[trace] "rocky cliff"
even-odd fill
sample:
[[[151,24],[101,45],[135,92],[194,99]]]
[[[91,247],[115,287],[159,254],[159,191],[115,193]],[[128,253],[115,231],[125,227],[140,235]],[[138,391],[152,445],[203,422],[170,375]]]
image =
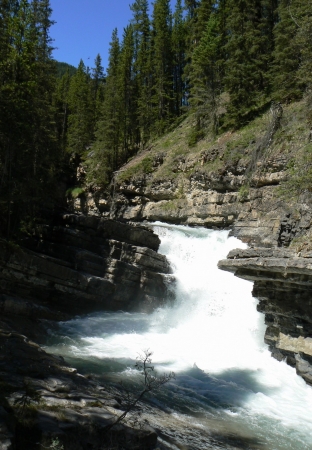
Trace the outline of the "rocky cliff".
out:
[[[190,117],[174,131],[156,141],[147,149],[140,153],[117,173],[113,181],[110,194],[104,198],[99,192],[89,193],[83,201],[77,199],[76,208],[84,209],[92,214],[102,214],[126,221],[149,221],[160,220],[165,222],[195,226],[230,228],[235,236],[251,245],[287,247],[294,238],[305,234],[310,227],[312,219],[309,196],[287,200],[281,195],[280,188],[289,177],[289,163],[301,158],[310,135],[309,127],[306,122],[304,105],[301,103],[273,109],[242,130],[224,133],[218,137],[208,136],[192,148],[187,145],[188,134],[194,125]]]
[[[265,314],[265,320],[267,327],[264,339],[269,346],[273,357],[279,360],[285,360],[290,365],[296,368],[297,373],[308,383],[312,385],[312,251],[295,252],[291,250],[255,248],[246,250],[234,250],[230,252],[226,260],[220,261],[218,265],[220,269],[232,272],[239,277],[254,282],[253,295],[259,299],[258,310]]]
[[[166,258],[156,252],[161,241],[152,231],[140,226],[133,226],[115,221],[80,215],[66,214],[61,219],[59,225],[42,227],[34,231],[34,235],[21,240],[19,246],[11,246],[4,242],[0,242],[0,283],[2,294],[0,306],[2,313],[9,313],[10,308],[15,312],[23,313],[22,300],[14,302],[10,297],[16,297],[31,301],[31,309],[25,304],[25,314],[32,315],[36,308],[36,314],[46,318],[54,317],[57,311],[72,315],[79,313],[93,311],[97,309],[118,310],[135,310],[150,311],[162,303],[166,294],[166,276],[169,272],[169,266]]]
[[[279,105],[244,129],[234,132],[228,132],[216,138],[208,136],[193,147],[187,146],[187,136],[193,125],[190,118],[171,133],[160,139],[130,162],[116,175],[111,192],[110,214],[117,218],[128,221],[159,220],[170,223],[231,229],[231,234],[249,244],[251,250],[230,254],[228,260],[220,262],[220,268],[232,271],[238,276],[255,281],[253,295],[260,299],[259,310],[265,314],[268,326],[265,338],[275,358],[287,360],[308,383],[312,382],[312,349],[311,270],[310,235],[312,220],[311,196],[308,188],[296,198],[287,194],[290,166],[295,167],[299,160],[306,161],[306,149],[310,141],[310,131],[305,116],[305,107],[303,102],[283,107]],[[102,206],[89,197],[85,206],[95,213]],[[305,170],[304,163],[300,163],[297,170]]]
[[[165,257],[157,253],[160,240],[152,231],[142,226],[125,224],[112,220],[65,213],[53,226],[42,226],[16,244],[0,240],[0,450],[34,449],[39,445],[43,448],[60,448],[62,442],[68,449],[97,448],[108,448],[112,445],[120,445],[124,448],[154,448],[157,440],[156,432],[147,427],[137,429],[124,425],[118,425],[108,432],[108,428],[125,407],[127,394],[115,389],[104,387],[100,381],[91,380],[80,375],[66,364],[64,360],[47,354],[36,342],[41,342],[47,331],[47,321],[64,320],[79,314],[100,310],[152,311],[165,301],[169,280],[169,265]]]

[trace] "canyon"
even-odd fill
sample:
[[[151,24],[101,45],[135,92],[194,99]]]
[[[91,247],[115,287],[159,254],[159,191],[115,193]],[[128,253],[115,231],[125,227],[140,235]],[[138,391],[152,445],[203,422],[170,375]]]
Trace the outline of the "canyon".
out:
[[[93,445],[105,438],[105,427],[113,421],[124,400],[119,390],[105,390],[99,381],[82,376],[61,358],[47,354],[41,347],[47,336],[46,324],[52,321],[65,321],[77,315],[103,310],[151,312],[164,304],[170,295],[169,285],[174,282],[168,260],[157,252],[161,240],[149,229],[148,222],[160,221],[174,224],[229,230],[231,235],[248,244],[248,250],[232,250],[226,259],[219,262],[219,268],[254,283],[253,294],[259,301],[258,310],[264,314],[267,327],[264,338],[274,358],[287,361],[307,383],[312,385],[312,250],[310,238],[312,220],[311,195],[306,190],[296,198],[287,199],[280,189],[289,178],[289,164],[297,150],[307,141],[308,129],[295,134],[296,139],[284,139],[299,124],[290,120],[293,110],[286,110],[281,123],[282,130],[275,130],[276,118],[265,117],[258,128],[247,133],[227,133],[216,140],[202,140],[197,147],[186,152],[179,148],[191,123],[178,127],[170,138],[163,139],[142,152],[116,173],[108,192],[93,187],[83,196],[71,202],[69,211],[57,217],[54,224],[38,226],[33,233],[14,243],[0,241],[0,266],[0,338],[2,350],[0,364],[1,396],[5,399],[0,410],[0,440],[3,450],[30,448],[36,439],[46,446],[51,444],[51,437],[61,434],[66,440],[66,448],[82,448],[92,441]],[[14,413],[14,401],[26,392],[29,384],[39,392],[44,404],[29,429]],[[113,438],[127,448],[155,448],[157,433],[147,427],[135,432],[126,425],[118,425]],[[21,447],[20,439],[29,439],[29,447]],[[148,158],[149,169],[142,172]],[[11,391],[10,400],[3,394]]]

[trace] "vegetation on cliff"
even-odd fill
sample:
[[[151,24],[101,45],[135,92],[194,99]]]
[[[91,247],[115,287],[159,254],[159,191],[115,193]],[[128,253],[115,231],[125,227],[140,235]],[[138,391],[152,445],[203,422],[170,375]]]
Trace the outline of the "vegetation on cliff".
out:
[[[268,142],[256,151],[253,143],[249,148],[252,154],[248,164],[257,163],[265,148],[269,148],[269,112],[272,102],[282,103],[285,111],[292,102],[306,98],[300,126],[310,128],[312,119],[311,80],[312,49],[311,30],[312,5],[298,0],[267,0],[177,1],[173,12],[169,0],[156,0],[150,12],[148,0],[135,0],[132,6],[133,16],[120,41],[116,29],[112,34],[108,67],[105,74],[99,54],[91,70],[81,61],[77,70],[52,60],[51,11],[49,0],[5,0],[0,4],[0,60],[1,68],[0,99],[1,103],[0,126],[1,233],[8,237],[21,230],[29,230],[35,222],[48,216],[61,204],[66,192],[84,188],[107,187],[114,173],[138,152],[164,141],[163,153],[167,154],[186,116],[183,128],[188,131],[184,138],[188,145],[175,151],[175,159],[185,153],[196,152],[208,143],[213,145],[231,135],[240,136],[244,143],[229,142],[223,159],[232,163],[241,159],[246,148],[246,142],[257,141],[260,130],[267,134]],[[295,178],[292,187],[309,188],[309,147],[303,151],[302,162],[293,158],[292,168],[301,168],[301,178]],[[137,168],[141,174],[153,172],[156,164],[151,152],[142,157]],[[176,173],[170,156],[161,170]],[[159,139],[166,131],[176,129],[173,134]],[[203,156],[202,171],[208,166]],[[80,166],[78,180],[75,173]],[[134,175],[135,167],[132,163],[131,170]],[[280,139],[276,128],[276,139]]]

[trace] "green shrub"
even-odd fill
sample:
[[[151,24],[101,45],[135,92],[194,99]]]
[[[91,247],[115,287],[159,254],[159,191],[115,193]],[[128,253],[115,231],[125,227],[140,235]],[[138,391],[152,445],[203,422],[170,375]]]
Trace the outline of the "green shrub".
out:
[[[238,195],[239,201],[243,202],[246,201],[249,195],[249,186],[245,185],[242,185],[238,193]]]
[[[193,147],[201,140],[205,137],[205,133],[203,129],[199,129],[195,127],[193,128],[192,128],[190,133],[188,137],[188,143],[189,147]]]
[[[152,172],[153,172],[153,160],[151,156],[147,156],[144,158],[135,165],[132,166],[128,168],[119,174],[118,178],[120,181],[124,181],[128,180],[137,176],[148,174]]]
[[[80,198],[84,196],[85,194],[85,192],[83,188],[79,187],[75,187],[73,188],[69,188],[66,192],[66,196],[73,199]]]
[[[304,192],[312,192],[312,143],[307,144],[302,151],[296,158],[291,160],[288,164],[288,173],[289,175],[287,181],[281,184],[279,191],[280,194],[285,197],[289,197],[298,196]]]

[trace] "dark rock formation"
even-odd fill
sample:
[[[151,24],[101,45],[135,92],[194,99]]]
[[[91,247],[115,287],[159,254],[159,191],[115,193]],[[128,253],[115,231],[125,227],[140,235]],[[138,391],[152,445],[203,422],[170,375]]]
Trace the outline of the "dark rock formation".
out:
[[[290,250],[273,248],[271,249],[256,248],[245,250],[234,250],[229,253],[228,259],[220,261],[218,265],[220,269],[232,272],[237,276],[250,281],[254,281],[253,296],[259,299],[258,310],[265,314],[265,320],[267,327],[265,335],[265,341],[269,346],[273,357],[279,360],[285,359],[288,364],[296,368],[297,373],[308,383],[312,385],[312,252],[306,252],[296,253]]]
[[[59,225],[50,227],[46,226],[36,231],[35,235],[21,241],[20,247],[13,248],[0,241],[0,283],[1,291],[12,299],[0,298],[0,308],[7,313],[11,310],[14,315],[18,309],[20,314],[29,315],[35,304],[41,305],[34,310],[40,317],[53,318],[57,311],[73,315],[98,309],[118,310],[120,309],[150,311],[163,303],[166,293],[165,274],[169,274],[169,265],[164,256],[158,254],[159,238],[147,228],[120,223],[116,221],[78,215],[65,215]],[[31,301],[31,306],[27,306],[25,299]],[[13,301],[16,297],[24,300]],[[49,313],[47,309],[52,308],[53,312]]]
[[[138,428],[123,423],[113,427],[108,433],[107,429],[126,406],[127,393],[111,388],[108,392],[99,382],[90,380],[78,374],[76,370],[68,367],[63,359],[46,354],[40,346],[29,339],[41,342],[46,334],[45,326],[46,320],[66,320],[74,315],[99,310],[151,311],[165,301],[167,290],[166,276],[169,272],[169,265],[165,257],[157,253],[160,239],[148,228],[95,217],[67,214],[62,217],[57,225],[39,227],[32,236],[22,239],[18,245],[0,240],[0,450],[32,450],[39,445],[43,448],[57,448],[51,446],[57,442],[69,449],[103,448],[148,449],[156,448],[157,432],[146,426]]]
[[[157,441],[157,433],[147,425],[136,428],[125,423],[119,424],[107,431],[126,407],[126,393],[112,388],[104,388],[100,380],[87,378],[77,373],[76,369],[70,368],[61,357],[57,358],[46,353],[36,344],[20,334],[12,331],[0,329],[0,450],[31,450],[37,448],[65,448],[70,450],[122,448],[130,450],[134,448],[144,450],[155,448]]]

